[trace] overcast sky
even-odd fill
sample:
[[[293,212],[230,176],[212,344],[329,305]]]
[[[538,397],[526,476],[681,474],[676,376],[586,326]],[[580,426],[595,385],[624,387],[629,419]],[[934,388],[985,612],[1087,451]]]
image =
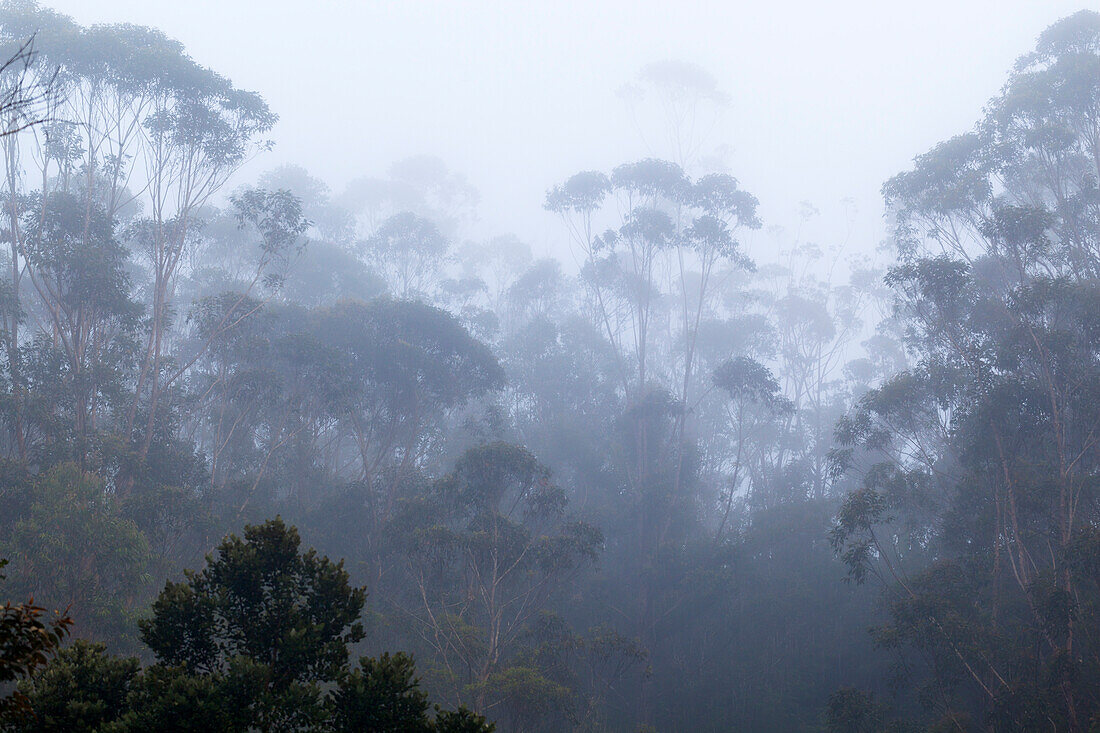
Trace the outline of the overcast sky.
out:
[[[798,229],[800,201],[809,201],[823,213],[802,235],[827,246],[849,238],[849,250],[871,249],[884,234],[879,187],[934,143],[970,128],[1016,58],[1029,49],[1045,26],[1097,0],[929,0],[858,2],[754,2],[498,0],[480,2],[220,0],[44,0],[82,23],[129,22],[158,27],[183,42],[195,59],[264,96],[281,118],[272,135],[277,145],[241,174],[246,180],[283,162],[299,163],[337,189],[356,176],[381,175],[393,160],[419,153],[435,154],[481,190],[479,234],[517,232],[541,252],[560,251],[565,233],[541,207],[546,189],[579,170],[610,167],[655,152],[640,140],[616,91],[649,62],[672,59],[695,63],[711,72],[732,101],[713,137],[730,147],[729,170],[760,199],[765,224]],[[855,226],[847,233],[844,199],[855,201]],[[752,247],[764,247],[769,235],[759,234]]]

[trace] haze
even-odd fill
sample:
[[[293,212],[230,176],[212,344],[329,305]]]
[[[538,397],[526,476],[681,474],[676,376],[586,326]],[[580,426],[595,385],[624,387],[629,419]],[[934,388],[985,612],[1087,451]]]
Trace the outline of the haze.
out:
[[[431,153],[468,178],[481,194],[479,235],[516,233],[537,251],[569,260],[556,218],[541,210],[546,189],[579,169],[605,169],[645,155],[669,156],[659,143],[645,144],[617,92],[648,63],[672,59],[696,64],[712,74],[731,102],[709,143],[730,146],[729,170],[760,199],[764,224],[795,228],[803,200],[818,208],[822,217],[805,228],[803,238],[827,247],[874,248],[885,235],[880,189],[882,182],[936,142],[973,124],[986,100],[1000,88],[1014,59],[1047,25],[1081,7],[1071,0],[1026,0],[943,2],[576,2],[409,2],[196,0],[189,2],[62,0],[51,5],[83,23],[128,22],[157,27],[181,41],[197,61],[262,94],[281,119],[271,135],[277,147],[245,168],[238,179],[244,182],[281,163],[301,164],[337,192],[349,179],[382,173],[395,159]]]

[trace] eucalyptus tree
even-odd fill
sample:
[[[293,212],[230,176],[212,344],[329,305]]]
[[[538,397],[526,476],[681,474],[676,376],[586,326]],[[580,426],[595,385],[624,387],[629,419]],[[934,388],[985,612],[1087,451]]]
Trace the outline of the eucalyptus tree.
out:
[[[795,242],[776,264],[761,269],[756,281],[759,307],[767,316],[774,335],[774,354],[768,355],[775,368],[783,392],[793,403],[785,418],[791,440],[785,441],[782,450],[786,462],[800,465],[809,482],[808,491],[815,497],[825,496],[832,484],[827,457],[833,445],[833,425],[868,382],[893,375],[898,364],[893,362],[885,369],[864,374],[864,382],[850,379],[850,364],[861,358],[860,341],[868,335],[867,320],[889,310],[892,295],[882,280],[884,269],[862,258],[841,262],[838,248],[828,254],[816,245]],[[889,334],[880,332],[878,342],[879,349],[889,346]],[[847,270],[845,280],[839,281],[838,270]]]
[[[709,174],[693,183],[676,164],[650,159],[617,167],[610,177],[598,172],[579,173],[547,194],[546,208],[562,215],[584,260],[584,281],[597,321],[619,356],[621,389],[636,398],[657,382],[663,382],[685,401],[691,394],[697,336],[704,316],[711,307],[719,266],[752,267],[741,253],[736,237],[739,230],[759,227],[756,198],[739,188],[736,179],[724,174]],[[654,372],[652,358],[662,318],[666,319],[680,353],[672,359],[678,366]],[[609,209],[622,212],[612,228],[597,233],[602,221],[611,215]]]
[[[334,201],[356,217],[360,236],[370,237],[387,218],[403,212],[410,212],[433,222],[448,239],[455,239],[461,235],[463,226],[474,220],[480,196],[476,188],[460,173],[453,171],[439,158],[428,155],[416,155],[396,161],[390,165],[384,177],[363,177],[352,180]]]
[[[731,99],[720,87],[717,80],[706,69],[685,61],[668,59],[644,65],[633,81],[618,89],[618,95],[627,105],[640,138],[649,151],[659,151],[687,170],[692,170],[699,166],[717,169],[715,163],[721,164],[723,149],[707,150]]]
[[[54,90],[55,74],[41,73],[35,66],[35,36],[32,34],[20,40],[10,39],[3,46],[0,58],[0,117],[5,122],[0,131],[1,138],[47,123],[49,119],[46,113]]]
[[[651,159],[617,167],[609,177],[599,172],[581,172],[548,193],[545,207],[562,215],[584,259],[583,279],[595,318],[614,349],[618,363],[620,387],[628,401],[638,402],[654,387],[668,390],[679,399],[684,409],[675,418],[681,448],[675,460],[682,462],[688,410],[696,398],[694,380],[698,334],[706,316],[711,314],[720,265],[746,269],[752,265],[740,252],[736,236],[739,229],[759,227],[755,197],[739,188],[736,179],[724,174],[710,174],[693,183],[676,164]],[[608,207],[622,213],[616,227],[599,234],[597,228]],[[647,452],[645,431],[638,426],[638,460]],[[653,359],[660,335],[665,335],[663,359]],[[647,480],[639,463],[631,480],[635,485]],[[605,206],[610,196],[616,206]],[[654,370],[654,361],[664,367]]]
[[[237,294],[225,293],[199,301],[194,313],[195,329],[210,345],[190,376],[190,389],[198,398],[194,405],[195,436],[210,458],[210,482],[233,504],[231,512],[246,517],[279,505],[298,512],[311,511],[347,486],[355,486],[357,533],[367,530],[361,538],[344,537],[347,542],[379,543],[379,527],[388,519],[406,482],[432,467],[443,454],[449,417],[469,402],[498,389],[504,376],[494,356],[450,314],[419,302],[378,299],[368,302],[349,300],[310,310],[297,305],[241,299]],[[240,310],[251,314],[229,329],[223,325],[228,313]],[[373,566],[378,557],[355,558]]]
[[[298,306],[265,306],[261,301],[247,301],[252,312],[247,319],[218,335],[218,324],[241,303],[237,295],[225,295],[204,300],[198,312],[200,337],[205,338],[210,330],[211,348],[192,374],[192,389],[203,395],[193,419],[198,423],[196,436],[210,456],[210,481],[215,488],[228,491],[222,499],[233,503],[226,509],[241,518],[265,509],[265,505],[256,506],[256,497],[282,485],[281,494],[267,498],[300,504],[314,498],[307,489],[323,490],[314,473],[323,459],[319,446],[322,437],[343,416],[345,403],[353,398],[355,383],[343,353],[312,331],[310,314]]]
[[[533,623],[582,566],[596,558],[603,539],[598,529],[568,516],[565,492],[551,482],[549,471],[525,449],[505,443],[493,443],[468,450],[449,473],[435,482],[426,498],[407,501],[393,522],[407,561],[410,600],[400,611],[407,615],[412,633],[430,652],[444,675],[443,683],[461,700],[470,700],[477,711],[488,710],[498,704]],[[543,684],[536,674],[531,684]]]
[[[437,284],[449,253],[450,243],[431,220],[409,212],[402,212],[387,218],[363,244],[365,257],[376,265],[386,280],[394,296],[401,299],[430,299]]]
[[[889,581],[892,621],[882,632],[886,643],[901,652],[915,651],[927,662],[916,668],[928,683],[927,701],[946,724],[958,726],[967,714],[996,726],[1084,730],[1095,713],[1097,650],[1086,629],[1095,624],[1097,606],[1094,565],[1096,430],[1100,422],[1096,337],[1098,195],[1100,106],[1100,15],[1085,10],[1053,25],[1040,36],[1035,51],[1021,58],[975,131],[940,144],[883,187],[900,223],[904,259],[891,273],[915,366],[869,394],[841,427],[842,434],[858,451],[848,457],[872,465],[838,516],[834,539],[858,580],[875,573]]]
[[[288,191],[301,201],[304,216],[311,224],[311,240],[327,242],[342,248],[351,248],[355,234],[355,222],[352,213],[333,201],[329,185],[310,174],[305,168],[296,165],[284,164],[261,175],[257,182],[257,187],[269,191]]]
[[[35,270],[20,220],[32,212],[45,218],[54,191],[73,196],[83,204],[86,221],[98,210],[112,228],[129,222],[127,242],[135,257],[146,269],[150,281],[142,294],[147,318],[137,373],[123,427],[126,434],[136,430],[141,454],[146,453],[155,431],[162,398],[179,376],[168,353],[176,284],[192,243],[197,213],[251,154],[265,145],[258,139],[277,119],[258,95],[235,88],[227,79],[193,61],[179,44],[156,30],[130,25],[84,27],[31,1],[6,4],[0,14],[5,42],[34,32],[37,44],[36,72],[40,77],[56,73],[56,94],[50,98],[49,117],[57,122],[5,139],[6,190],[9,224],[6,235],[10,248],[13,290],[20,299],[22,272]],[[17,331],[11,330],[13,343],[22,343]],[[37,197],[24,196],[37,189]]]
[[[5,555],[11,559],[9,582],[23,597],[33,597],[59,608],[67,608],[75,620],[75,628],[83,636],[110,640],[120,645],[133,645],[134,637],[129,627],[133,614],[148,600],[146,582],[150,562],[149,543],[130,514],[127,501],[106,491],[103,480],[70,462],[58,465],[42,474],[7,487],[23,504],[11,519],[12,524],[0,543]]]
[[[486,306],[503,317],[507,307],[505,301],[508,293],[519,277],[535,264],[531,247],[513,234],[497,236],[482,242],[468,242],[460,249],[457,256],[462,267],[462,275],[468,277],[477,277],[485,283]]]
[[[426,458],[439,455],[444,416],[471,400],[501,388],[504,376],[496,357],[449,313],[422,303],[381,298],[370,302],[346,301],[316,313],[315,332],[324,336],[325,342],[340,351],[355,386],[354,396],[346,403],[342,423],[354,447],[356,479],[362,479],[379,491],[384,517],[393,509],[398,484],[414,470],[427,467]]]
[[[583,259],[582,274],[588,309],[612,350],[619,392],[624,401],[623,422],[630,439],[612,450],[624,485],[619,489],[632,524],[630,551],[621,558],[634,581],[638,600],[632,616],[632,630],[647,644],[655,644],[657,621],[668,612],[664,585],[651,570],[657,558],[684,546],[695,513],[698,467],[687,418],[701,395],[696,381],[698,334],[722,307],[716,296],[729,273],[752,267],[738,246],[738,232],[759,226],[756,199],[727,174],[711,174],[692,182],[677,164],[649,159],[616,168],[610,176],[597,172],[580,172],[547,194],[546,208],[561,214]],[[647,704],[644,690],[638,704]],[[599,233],[608,221],[613,226]]]
[[[19,223],[28,276],[38,295],[37,303],[20,306],[24,313],[37,321],[43,330],[19,358],[21,364],[8,363],[8,374],[22,373],[37,405],[33,412],[56,415],[57,425],[70,425],[75,460],[84,461],[99,423],[126,412],[130,377],[135,366],[141,309],[132,299],[132,285],[126,269],[127,253],[116,238],[110,221],[100,206],[89,207],[72,194],[55,191],[44,205],[31,201]],[[55,357],[60,369],[49,369]]]
[[[792,403],[781,393],[779,384],[766,367],[746,357],[737,357],[722,364],[715,372],[713,379],[716,386],[729,396],[727,405],[729,433],[723,437],[735,446],[719,498],[720,516],[715,536],[721,539],[736,518],[733,513],[738,497],[746,497],[759,506],[769,501],[764,492],[768,478],[778,472],[774,455],[783,443],[781,418],[793,409]]]

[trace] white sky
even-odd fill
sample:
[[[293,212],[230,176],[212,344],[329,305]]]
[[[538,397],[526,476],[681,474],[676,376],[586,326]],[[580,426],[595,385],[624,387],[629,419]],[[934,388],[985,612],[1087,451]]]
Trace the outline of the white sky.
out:
[[[1049,24],[1084,7],[1098,7],[1098,0],[940,0],[816,1],[496,0],[439,2],[348,0],[43,0],[82,23],[127,22],[155,26],[183,42],[193,57],[246,88],[260,92],[281,118],[272,135],[277,146],[242,172],[247,180],[285,161],[302,165],[338,190],[353,177],[382,174],[392,160],[419,153],[436,154],[481,190],[480,234],[516,232],[541,253],[564,253],[565,231],[541,206],[547,188],[579,170],[610,167],[647,155],[614,92],[647,63],[668,58],[694,62],[711,72],[733,101],[716,141],[732,145],[731,172],[760,199],[765,224],[797,229],[799,203],[810,200],[823,214],[803,235],[827,247],[845,239],[844,198],[854,199],[858,214],[847,248],[869,251],[884,234],[879,187],[937,141],[969,129],[1014,62]],[[759,250],[768,238],[759,234],[752,246]]]

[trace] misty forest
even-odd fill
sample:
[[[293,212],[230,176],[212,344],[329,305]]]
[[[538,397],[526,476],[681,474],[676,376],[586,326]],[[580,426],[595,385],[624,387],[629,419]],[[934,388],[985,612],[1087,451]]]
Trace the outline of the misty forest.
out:
[[[548,254],[514,234],[476,235],[493,216],[466,175],[432,154],[409,155],[339,185],[311,174],[311,160],[265,165],[279,112],[153,26],[83,23],[32,0],[0,5],[0,700],[2,731],[895,731],[1100,731],[1100,13],[1084,10],[1030,33],[978,116],[880,182],[888,236],[877,242],[816,243],[798,233],[818,213],[810,202],[790,221],[767,221],[755,187],[701,144],[696,120],[729,100],[707,70],[685,61],[654,61],[629,82],[623,101],[663,131],[651,154],[604,168],[596,161],[539,184],[555,248]]]

